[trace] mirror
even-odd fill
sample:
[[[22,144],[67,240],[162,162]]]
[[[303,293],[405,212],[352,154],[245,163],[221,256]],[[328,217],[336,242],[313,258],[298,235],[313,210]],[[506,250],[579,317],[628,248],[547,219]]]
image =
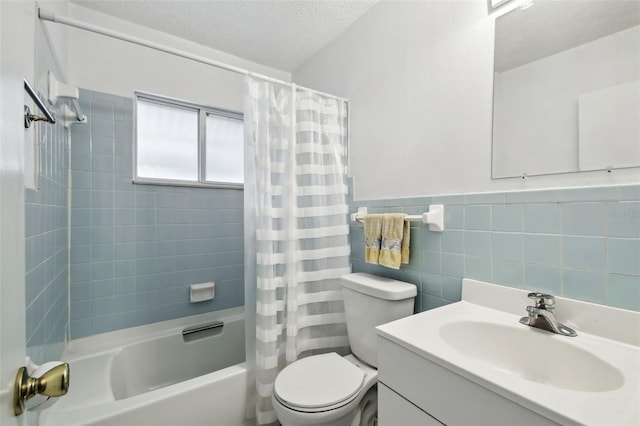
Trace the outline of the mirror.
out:
[[[494,95],[492,162],[492,179],[640,166],[640,2],[623,0],[533,0],[497,18],[495,29]]]

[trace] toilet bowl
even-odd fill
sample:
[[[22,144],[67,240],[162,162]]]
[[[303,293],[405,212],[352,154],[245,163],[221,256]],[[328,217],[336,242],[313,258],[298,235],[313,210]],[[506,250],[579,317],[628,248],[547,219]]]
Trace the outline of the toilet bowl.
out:
[[[336,426],[349,426],[358,415],[361,401],[377,382],[377,370],[361,362],[354,355],[341,356],[336,353],[329,353],[305,358],[295,362],[285,368],[277,377],[272,398],[274,409],[282,426],[311,425]]]
[[[275,412],[282,426],[320,425],[325,426],[353,426],[374,424],[377,410],[376,387],[378,374],[376,369],[377,361],[376,326],[410,315],[413,311],[413,300],[417,292],[416,287],[411,284],[362,273],[344,275],[341,280],[343,290],[347,328],[352,354],[343,357],[334,352],[306,357],[294,362],[283,369],[275,380],[272,401]]]

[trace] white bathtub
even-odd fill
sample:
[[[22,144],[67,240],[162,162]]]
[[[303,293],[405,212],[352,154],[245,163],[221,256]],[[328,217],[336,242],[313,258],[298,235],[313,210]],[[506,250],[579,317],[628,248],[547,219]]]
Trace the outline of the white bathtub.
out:
[[[113,426],[218,426],[241,426],[251,423],[245,421],[249,375],[245,364],[244,333],[244,318],[242,307],[112,332],[72,341],[63,354],[63,360],[70,364],[70,392],[39,416],[39,426],[74,426],[78,425]],[[218,335],[202,337],[205,333],[197,334],[193,341],[183,342],[182,329],[212,321],[224,321],[224,326]]]

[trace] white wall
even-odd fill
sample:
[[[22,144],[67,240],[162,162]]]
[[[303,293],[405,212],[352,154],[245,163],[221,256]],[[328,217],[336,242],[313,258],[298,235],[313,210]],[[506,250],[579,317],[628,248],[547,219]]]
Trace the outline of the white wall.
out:
[[[532,189],[536,188],[615,184],[640,181],[638,170],[620,170],[613,173],[593,172],[498,180],[491,180],[491,147],[494,20],[487,17],[486,3],[482,1],[387,1],[383,0],[293,74],[294,82],[348,98],[351,102],[351,171],[354,181],[356,199],[375,199],[440,194]]]
[[[580,96],[594,91],[636,80],[640,77],[640,25],[628,29],[495,75],[494,146],[494,176],[520,176],[524,173],[552,173],[562,171],[578,171],[578,112],[578,101]],[[608,164],[615,166],[621,163],[612,162]]]
[[[68,82],[78,87],[123,96],[132,97],[135,89],[218,107],[241,111],[243,107],[243,76],[148,48],[74,28],[68,26],[66,40],[68,44],[58,43],[55,50],[64,52],[60,57],[66,57],[66,62],[63,66],[67,72]],[[176,37],[72,4],[64,4],[67,10],[59,9],[57,3],[43,2],[42,7],[83,22],[120,32],[248,70],[284,80],[290,80],[290,74]],[[60,24],[47,23],[47,28],[60,27]]]
[[[25,132],[23,124],[23,105],[28,104],[23,87],[23,78],[33,81],[34,71],[34,4],[16,1],[0,1],[0,424],[7,426],[24,424],[25,417],[14,418],[12,408],[13,382],[18,368],[24,365],[26,340],[25,323],[25,254],[24,181],[24,152]]]

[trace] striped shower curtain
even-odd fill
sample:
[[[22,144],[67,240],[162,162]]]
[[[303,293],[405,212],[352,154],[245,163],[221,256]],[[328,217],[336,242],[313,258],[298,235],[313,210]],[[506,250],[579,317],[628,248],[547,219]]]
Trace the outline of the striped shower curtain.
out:
[[[343,352],[349,348],[339,278],[350,271],[347,213],[346,156],[346,103],[295,86],[274,83],[247,76],[245,90],[245,141],[247,154],[245,188],[245,200],[252,204],[244,207],[255,211],[255,282],[255,368],[257,392],[256,411],[258,425],[277,421],[271,402],[274,381],[279,371],[288,364],[306,355],[331,351]]]

